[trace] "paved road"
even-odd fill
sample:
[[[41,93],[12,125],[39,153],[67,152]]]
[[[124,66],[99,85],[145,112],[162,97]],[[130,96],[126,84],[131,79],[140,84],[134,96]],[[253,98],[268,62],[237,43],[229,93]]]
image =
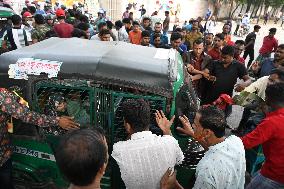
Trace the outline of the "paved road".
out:
[[[267,25],[262,25],[263,21],[260,21],[259,24],[262,27],[257,35],[257,37],[255,45],[255,54],[256,58],[258,56],[258,52],[262,44],[263,40],[263,39],[267,34],[268,36],[269,31],[268,31],[269,29],[274,27],[277,28],[276,38],[278,39],[279,43],[280,44],[284,44],[284,23],[282,28],[279,26],[281,25],[280,20],[276,26],[273,22],[274,21],[270,21]],[[213,33],[218,33],[222,32],[222,28],[224,24],[223,22],[217,22],[217,24],[215,28],[215,32]],[[235,41],[239,39],[245,39],[245,35],[243,38],[232,35],[232,40]],[[232,31],[234,32],[236,27],[236,25],[233,21]],[[254,23],[252,23],[250,29],[251,27],[250,32],[253,30]],[[250,58],[247,58],[247,62],[248,60]]]
[[[269,29],[274,27],[277,28],[277,32],[275,37],[278,39],[279,44],[284,44],[284,28],[281,28],[280,26],[280,22],[276,25],[271,22],[266,25],[262,25],[262,20],[259,24],[262,28],[261,27],[260,31],[257,36],[255,46],[255,57],[259,56],[258,55],[258,52],[262,44],[263,40],[263,39],[267,34],[268,36],[269,31],[268,31]],[[241,39],[243,38],[233,36],[233,40]],[[251,25],[251,30],[253,30],[253,26],[255,25]],[[235,25],[233,25],[233,30],[235,29]],[[250,58],[247,58],[247,62],[248,60]],[[222,25],[221,26],[222,28]]]

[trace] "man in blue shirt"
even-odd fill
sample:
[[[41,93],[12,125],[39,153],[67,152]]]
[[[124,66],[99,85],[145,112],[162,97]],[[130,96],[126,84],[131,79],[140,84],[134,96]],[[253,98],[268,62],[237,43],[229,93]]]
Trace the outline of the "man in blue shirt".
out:
[[[210,18],[211,14],[212,13],[210,9],[207,9],[206,15],[205,16],[205,20],[208,20]]]
[[[37,4],[36,6],[36,10],[35,14],[37,14],[46,15],[45,11],[41,9],[40,5]]]
[[[187,25],[183,26],[184,30],[185,28],[187,32],[191,31],[192,27],[192,23],[191,20],[190,20]]]
[[[182,51],[183,52],[187,52],[187,46],[184,44],[185,40],[186,30],[185,29],[177,28],[176,28],[174,32],[177,32],[181,34],[182,36],[182,41],[179,47]]]
[[[151,37],[150,43],[153,45],[154,45],[154,35],[157,34],[161,34],[161,42],[163,45],[167,45],[168,43],[168,39],[167,35],[166,35],[161,32],[162,28],[162,24],[160,22],[156,22],[158,23],[155,23],[154,32],[152,32]]]
[[[266,76],[270,75],[271,70],[277,67],[275,66],[274,61],[272,58],[268,58],[264,60],[260,70],[260,77]]]
[[[284,44],[280,44],[277,48],[276,53],[275,51],[274,59],[272,58],[268,58],[264,59],[262,63],[261,64],[258,62],[253,63],[252,68],[253,74],[256,78],[260,78],[261,77],[270,75],[271,71],[276,68],[280,66],[284,66]]]

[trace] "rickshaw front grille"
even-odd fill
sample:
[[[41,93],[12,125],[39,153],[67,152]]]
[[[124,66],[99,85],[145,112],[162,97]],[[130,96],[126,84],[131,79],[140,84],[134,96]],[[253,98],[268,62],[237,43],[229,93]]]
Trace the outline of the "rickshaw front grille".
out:
[[[166,102],[167,98],[156,95],[140,93],[138,94],[127,91],[120,88],[116,92],[115,90],[98,88],[97,87],[67,86],[59,84],[49,83],[45,82],[36,86],[35,95],[33,107],[43,114],[47,105],[49,96],[56,93],[62,94],[68,101],[77,100],[79,105],[84,108],[85,111],[89,116],[88,122],[95,127],[101,126],[104,129],[109,147],[109,153],[111,153],[113,144],[119,141],[126,140],[128,136],[124,127],[122,112],[122,103],[128,99],[137,99],[142,98],[149,102],[151,109],[151,121],[150,130],[154,133],[159,135],[163,134],[156,124],[154,113],[157,110],[163,110],[165,113],[166,107]],[[183,150],[185,157],[183,164],[180,167],[187,169],[194,169],[199,160],[202,158],[204,152],[199,152],[195,144],[192,147],[192,141],[188,141],[188,146]],[[111,167],[108,166],[105,177],[109,179],[111,174]],[[56,146],[56,142],[53,137],[49,139],[47,138],[52,146]],[[51,137],[55,133],[46,133]],[[88,126],[88,124],[81,124],[81,126]],[[109,180],[104,182],[107,182],[105,183],[109,184]]]
[[[81,127],[86,127],[91,125],[92,119],[91,111],[90,92],[92,92],[88,89],[80,88],[65,87],[61,86],[43,85],[38,87],[36,91],[36,97],[34,102],[34,106],[37,111],[41,113],[44,113],[50,116],[68,116],[73,117],[76,122],[80,124]],[[65,109],[62,111],[55,111],[49,101],[50,96],[60,96],[64,97],[65,101]],[[66,131],[60,128],[52,127],[42,129],[46,134],[57,135],[63,135]]]
[[[111,138],[110,133],[111,135],[111,127],[112,111],[111,96],[111,92],[109,91],[96,90],[95,95],[95,104],[94,102],[95,108],[94,107],[95,112],[95,116],[94,121],[95,121],[94,125],[97,126],[102,127],[106,133],[106,136],[108,144],[110,144]]]
[[[48,97],[53,94],[58,94],[63,95],[66,100],[77,100],[81,102],[82,104],[86,105],[89,101],[88,91],[86,90],[75,89],[65,88],[47,87],[42,87],[37,90],[37,95],[36,93],[37,99],[37,103],[42,113],[44,111],[44,107],[47,105],[48,101]]]
[[[82,117],[80,113],[75,117],[75,121],[79,122],[82,127],[92,125],[96,127],[99,126],[105,130],[108,143],[112,145],[114,143],[123,140],[127,140],[127,134],[124,128],[123,123],[123,118],[121,112],[121,105],[125,100],[134,98],[137,99],[142,98],[148,101],[151,107],[151,114],[152,112],[150,130],[156,134],[161,134],[161,130],[157,126],[155,122],[154,116],[155,110],[161,110],[165,111],[166,107],[166,98],[158,96],[146,94],[135,94],[121,90],[116,91],[110,90],[105,90],[100,88],[86,87],[80,87],[68,86],[50,82],[45,81],[36,85],[35,96],[33,103],[33,107],[40,113],[45,113],[45,110],[48,105],[48,100],[51,95],[55,94],[59,94],[65,97],[67,104],[68,108],[70,103],[78,102],[71,109],[76,112],[77,109],[82,109],[84,113],[83,115],[88,115],[88,119],[84,121],[82,119],[87,117]],[[68,116],[75,116],[73,115],[67,115]]]
[[[119,103],[115,104],[114,111],[115,109],[114,116],[114,125],[113,130],[114,128],[113,135],[113,143],[115,143],[119,141],[126,140],[127,138],[127,134],[123,124],[124,123],[122,113],[122,108],[121,104],[128,99],[137,98],[143,98],[143,96],[138,96],[132,97],[134,96],[128,97],[127,96],[125,97],[115,96],[115,98],[114,102],[119,101],[121,102]],[[157,127],[155,119],[154,114],[156,110],[164,110],[165,108],[165,101],[161,100],[155,100],[148,98],[145,99],[149,102],[151,109],[151,121],[150,130],[154,133],[160,135],[162,134],[162,131]]]
[[[121,108],[122,103],[128,99],[137,99],[142,98],[148,101],[151,107],[151,121],[150,130],[157,135],[161,135],[162,133],[155,122],[154,114],[156,110],[165,110],[166,102],[166,98],[162,98],[157,96],[144,96],[141,94],[137,95],[125,92],[99,89],[95,88],[93,99],[89,96],[93,88],[87,89],[53,86],[39,86],[36,92],[36,107],[39,112],[44,113],[45,108],[47,105],[49,96],[52,94],[62,94],[68,101],[73,100],[80,101],[80,106],[84,107],[89,116],[88,124],[81,123],[81,127],[92,125],[96,127],[98,126],[104,129],[109,146],[111,151],[113,144],[119,141],[127,140],[128,135],[127,134],[123,124],[122,107]],[[204,152],[200,150],[198,145],[193,141],[188,141],[187,147],[183,150],[185,157],[182,167],[191,169],[196,167],[197,164],[204,154]],[[64,134],[65,131],[58,129],[51,132],[47,129],[42,129],[45,133],[53,135]],[[76,121],[83,122],[77,116]],[[90,107],[94,103],[94,108]],[[94,116],[94,120],[90,118]]]
[[[121,108],[122,103],[128,99],[137,99],[142,98],[146,100],[150,103],[152,116],[151,117],[151,122],[150,129],[157,134],[161,134],[160,130],[155,123],[154,114],[156,110],[164,110],[165,112],[166,99],[161,97],[153,96],[134,95],[130,93],[124,93],[112,91],[102,90],[98,89],[95,93],[95,125],[98,125],[104,128],[109,143],[113,144],[119,141],[126,140],[127,138],[127,134],[123,124],[122,107]]]

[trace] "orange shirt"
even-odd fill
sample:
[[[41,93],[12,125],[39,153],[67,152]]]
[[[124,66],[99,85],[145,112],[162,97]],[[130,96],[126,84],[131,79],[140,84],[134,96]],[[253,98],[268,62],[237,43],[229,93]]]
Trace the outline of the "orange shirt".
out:
[[[231,38],[231,35],[227,34],[226,36],[225,34],[224,42],[224,46],[229,45],[230,46],[234,46],[235,45]]]
[[[142,37],[142,32],[140,29],[138,32],[130,31],[129,34],[129,38],[131,43],[134,44],[140,45]]]

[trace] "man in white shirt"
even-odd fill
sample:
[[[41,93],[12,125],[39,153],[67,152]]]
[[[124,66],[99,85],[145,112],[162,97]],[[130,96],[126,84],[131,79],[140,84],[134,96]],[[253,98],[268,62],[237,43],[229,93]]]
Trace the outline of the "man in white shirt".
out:
[[[13,50],[17,49],[30,45],[32,41],[30,33],[25,30],[26,29],[21,28],[22,24],[22,20],[20,16],[18,15],[13,15],[11,18],[13,24],[13,28],[6,30],[2,38],[2,48],[6,50]]]
[[[158,13],[158,11],[154,11],[154,12],[151,17],[151,27],[154,28],[156,23],[159,22],[161,22],[161,18],[159,18]]]
[[[264,100],[265,100],[265,92],[269,79],[270,76],[265,76],[263,77],[262,77],[258,79],[250,85],[243,90],[244,91],[251,93],[255,93]]]
[[[115,27],[118,33],[118,41],[130,42],[129,41],[129,36],[125,28],[125,27],[121,21],[120,20],[115,22]],[[129,21],[130,23],[130,21],[127,17],[127,19],[123,19],[127,21],[128,19]]]
[[[240,96],[244,96],[243,92],[255,93],[258,96],[264,101],[265,101],[266,95],[265,96],[265,91],[268,85],[274,84],[277,83],[284,82],[284,67],[281,66],[277,68],[272,70],[269,76],[264,76],[260,78],[254,82],[244,89],[242,93],[240,93]],[[249,119],[253,119],[252,116],[258,115],[262,116],[263,114],[264,113],[260,112],[252,114],[251,109],[252,108],[244,108],[243,115],[238,127],[235,132],[240,135],[243,136],[244,133],[247,133],[256,127],[251,127],[257,125],[247,125]]]
[[[23,13],[22,18],[22,23],[23,21],[22,26],[22,28],[26,30],[27,32],[31,33],[34,28],[33,25],[34,21],[33,20],[33,15],[29,12],[27,11]]]
[[[122,107],[123,107],[122,113],[124,117],[124,125],[126,130],[130,137],[130,140],[115,143],[113,147],[112,157],[114,158],[119,166],[122,178],[127,189],[156,189],[160,188],[160,180],[169,167],[173,168],[176,165],[182,163],[184,157],[176,139],[169,135],[159,136],[152,134],[149,130],[151,111],[149,104],[145,101],[141,99],[138,100],[132,99],[123,103]]]
[[[205,33],[210,33],[215,34],[213,33],[216,26],[215,22],[214,18],[215,20],[215,17],[212,17],[208,20],[210,21],[206,21],[205,26],[206,28]]]
[[[190,123],[186,116],[181,117],[179,118],[182,123],[183,128],[178,127],[177,130],[186,134],[187,135],[192,137],[200,143],[204,148],[208,150],[198,164],[196,170],[196,181],[193,189],[244,189],[245,179],[246,164],[244,147],[241,139],[233,135],[228,137],[224,137],[225,133],[226,121],[225,117],[222,111],[212,106],[204,108],[201,108],[197,113],[194,121],[193,128],[192,128]]]
[[[260,78],[244,89],[244,91],[252,93],[255,93],[264,100],[265,100],[265,91],[266,89],[268,84],[273,84],[281,82],[284,82],[284,67],[281,66],[277,68],[272,70],[270,74],[270,76],[265,76]]]
[[[91,40],[95,40],[100,41],[99,32],[105,29],[108,29],[107,26],[106,22],[102,22],[100,23],[99,23],[97,28],[98,28],[97,34],[93,35],[90,39]]]
[[[242,25],[248,28],[250,23],[250,19],[247,14],[245,14],[242,20]]]

